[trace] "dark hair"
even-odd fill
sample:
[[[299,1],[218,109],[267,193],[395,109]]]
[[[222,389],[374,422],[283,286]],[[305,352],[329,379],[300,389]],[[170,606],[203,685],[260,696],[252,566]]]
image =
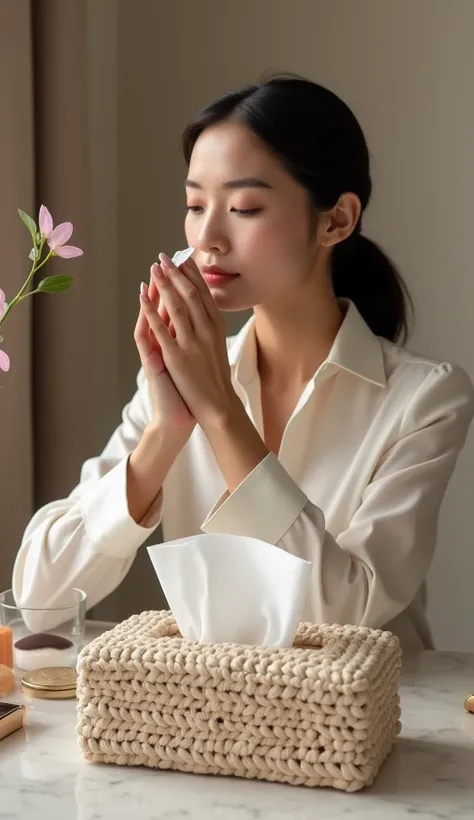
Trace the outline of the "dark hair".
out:
[[[183,154],[188,165],[197,139],[206,128],[226,120],[238,121],[255,133],[279,158],[286,169],[310,194],[312,203],[318,211],[332,209],[344,192],[351,192],[359,196],[363,212],[368,205],[372,189],[368,148],[359,123],[347,105],[331,91],[303,78],[291,76],[280,76],[223,95],[206,107],[187,127],[183,136]],[[405,340],[408,333],[408,317],[413,305],[402,278],[384,252],[372,241],[362,235],[360,221],[351,237],[332,248],[332,278],[335,295],[352,300],[373,332],[392,341]]]

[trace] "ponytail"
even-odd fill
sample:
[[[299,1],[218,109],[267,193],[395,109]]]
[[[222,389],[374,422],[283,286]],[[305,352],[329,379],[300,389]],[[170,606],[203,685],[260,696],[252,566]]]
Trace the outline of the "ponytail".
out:
[[[409,318],[413,312],[413,305],[407,289],[401,277],[392,262],[376,243],[359,233],[355,233],[349,239],[333,247],[332,262],[332,277],[334,292],[337,297],[351,300],[356,306],[373,333],[388,340],[405,342],[409,331]]]

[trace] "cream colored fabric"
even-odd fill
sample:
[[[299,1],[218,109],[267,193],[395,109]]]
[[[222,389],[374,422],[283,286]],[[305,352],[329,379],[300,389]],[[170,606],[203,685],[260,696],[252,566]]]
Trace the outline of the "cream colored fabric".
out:
[[[265,648],[246,645],[199,643],[181,639],[172,613],[164,611],[137,614],[89,644],[79,657],[77,690],[79,743],[83,756],[91,762],[137,765],[205,774],[231,775],[310,786],[328,786],[352,792],[372,783],[400,730],[399,684],[401,655],[398,639],[388,633],[350,626],[341,627],[300,624],[293,648]]]
[[[405,647],[430,646],[430,636],[424,613],[424,583],[435,547],[439,508],[474,412],[473,388],[467,375],[457,366],[429,361],[374,336],[351,303],[329,356],[304,391],[286,427],[278,457],[269,454],[229,497],[209,444],[198,427],[168,474],[163,489],[140,527],[130,518],[126,500],[126,462],[150,418],[151,408],[144,376],[139,374],[137,391],[123,412],[123,420],[101,455],[84,464],[80,482],[68,498],[53,502],[37,512],[28,527],[14,568],[14,594],[26,605],[52,604],[63,588],[74,585],[87,591],[90,607],[115,589],[127,572],[137,551],[162,518],[165,540],[178,539],[202,531],[250,535],[276,545],[313,563],[312,590],[303,617],[313,623],[353,623],[377,628],[385,625],[397,634]],[[228,345],[234,385],[257,429],[263,433],[253,318]]]

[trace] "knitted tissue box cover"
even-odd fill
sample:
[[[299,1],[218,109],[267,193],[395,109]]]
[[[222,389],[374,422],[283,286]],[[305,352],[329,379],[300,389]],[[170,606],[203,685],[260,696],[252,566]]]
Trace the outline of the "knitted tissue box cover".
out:
[[[177,770],[190,773],[230,775],[309,786],[328,786],[352,792],[372,783],[400,731],[399,685],[401,657],[399,640],[389,632],[353,626],[300,624],[292,648],[271,648],[231,643],[201,643],[183,639],[170,611],[149,611],[133,616],[91,642],[79,655],[77,693],[79,746],[86,761]]]

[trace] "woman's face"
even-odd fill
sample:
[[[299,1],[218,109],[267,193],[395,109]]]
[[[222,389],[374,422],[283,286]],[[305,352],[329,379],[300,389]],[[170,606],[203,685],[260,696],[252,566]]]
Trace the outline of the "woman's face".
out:
[[[205,130],[197,141],[192,154],[186,186],[188,209],[185,224],[187,243],[195,247],[194,260],[209,286],[217,306],[221,310],[240,310],[290,299],[300,284],[308,280],[313,269],[316,249],[315,240],[311,240],[309,196],[305,189],[293,179],[276,158],[248,128],[235,122],[225,122]],[[218,279],[205,269],[213,266],[236,276]]]

